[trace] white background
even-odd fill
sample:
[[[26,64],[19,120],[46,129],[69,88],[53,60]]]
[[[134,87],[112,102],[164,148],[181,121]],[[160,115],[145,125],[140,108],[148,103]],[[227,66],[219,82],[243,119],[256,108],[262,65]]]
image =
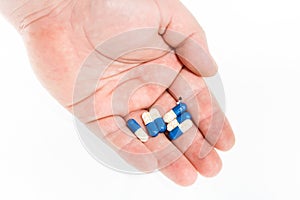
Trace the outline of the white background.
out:
[[[171,199],[228,199],[232,200],[243,199],[300,199],[299,191],[300,185],[300,161],[299,157],[300,111],[300,16],[298,0],[231,0],[223,1],[219,0],[201,1],[184,0],[183,2],[197,18],[206,31],[211,51],[218,63],[226,94],[227,107],[226,112],[234,128],[237,140],[236,145],[230,152],[221,153],[224,165],[223,169],[217,177],[210,179],[200,177],[194,185],[186,188],[177,186],[158,173],[137,176],[118,173],[101,165],[90,156],[82,146],[73,125],[73,117],[61,108],[40,85],[31,70],[21,38],[7,22],[0,18],[0,143],[0,200],[31,199],[75,199],[157,199],[161,197]]]

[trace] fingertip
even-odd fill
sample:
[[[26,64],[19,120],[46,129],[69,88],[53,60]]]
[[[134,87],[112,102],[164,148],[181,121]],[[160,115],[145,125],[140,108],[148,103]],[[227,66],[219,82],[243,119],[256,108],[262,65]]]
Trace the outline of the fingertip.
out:
[[[181,169],[177,175],[174,180],[175,183],[181,186],[189,186],[194,184],[197,179],[198,175],[197,170],[192,167],[184,167],[186,168],[181,168]]]
[[[212,59],[212,63],[211,68],[207,69],[204,74],[201,74],[202,77],[211,77],[216,75],[218,71],[218,66],[214,60],[215,59],[211,58]]]
[[[148,173],[155,171],[158,167],[158,163],[156,158],[151,151],[150,151],[146,148],[144,144],[142,144],[139,140],[135,139],[134,140],[123,147],[118,151],[122,158],[132,165],[137,169],[141,171],[141,172]]]
[[[226,120],[223,127],[222,132],[218,141],[215,146],[216,146],[216,148],[222,151],[228,151],[233,148],[233,147],[235,144],[235,136],[231,127],[227,119]]]
[[[190,38],[185,41],[180,47],[176,48],[176,54],[179,58],[182,63],[192,72],[198,76],[207,77],[213,76],[217,73],[218,69],[218,67],[215,61],[208,51],[201,47],[201,44],[197,43],[197,42]]]
[[[181,186],[185,187],[193,185],[196,181],[198,176],[197,172],[193,172],[193,174],[191,174],[191,173],[186,176],[184,174],[182,178],[178,179],[176,183]]]
[[[211,52],[207,52],[207,56],[208,56],[211,62],[211,68],[208,68],[207,72],[205,76],[209,76],[208,77],[216,75],[218,71],[218,66],[215,60],[211,54],[209,53]]]
[[[189,161],[183,156],[168,166],[162,169],[161,170],[162,173],[171,180],[178,185],[183,186],[189,186],[193,184],[194,184],[197,179],[198,175],[197,171]]]
[[[203,158],[202,165],[197,168],[200,174],[205,177],[213,177],[217,175],[221,170],[223,165],[221,160],[219,156],[215,150],[214,150],[210,152],[210,153],[207,157]]]
[[[234,147],[235,143],[235,136],[233,135],[224,142],[221,142],[225,140],[219,140],[221,141],[217,143],[216,147],[220,150],[224,152],[231,150]]]

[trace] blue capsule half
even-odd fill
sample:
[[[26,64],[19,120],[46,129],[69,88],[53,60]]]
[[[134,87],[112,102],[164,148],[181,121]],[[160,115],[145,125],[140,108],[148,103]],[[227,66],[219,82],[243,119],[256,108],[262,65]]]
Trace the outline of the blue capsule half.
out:
[[[155,108],[151,108],[149,112],[151,116],[151,117],[156,125],[160,133],[164,133],[167,129],[167,127],[162,117],[161,116],[159,111]]]
[[[192,118],[190,114],[191,113],[185,112],[183,113],[175,119],[178,121],[179,125],[180,124],[184,121],[188,119],[191,119]]]
[[[139,129],[142,127],[136,122],[137,121],[133,119],[129,119],[127,122],[127,125],[130,130],[134,133]]]
[[[183,113],[187,110],[187,105],[184,103],[180,103],[177,105],[172,109],[173,111],[176,115],[177,116],[181,115]]]
[[[146,127],[148,132],[150,136],[155,137],[159,134],[159,130],[158,127],[157,127],[155,122],[151,122],[147,124]]]
[[[154,120],[154,121],[160,133],[164,133],[167,129],[167,127],[163,119],[161,117]]]
[[[180,129],[181,128],[177,127],[174,129],[170,132],[169,131],[168,138],[171,140],[175,140],[180,137],[183,133]]]
[[[136,137],[142,142],[147,142],[149,138],[148,134],[144,131],[138,123],[133,119],[129,119],[127,122],[127,126]]]

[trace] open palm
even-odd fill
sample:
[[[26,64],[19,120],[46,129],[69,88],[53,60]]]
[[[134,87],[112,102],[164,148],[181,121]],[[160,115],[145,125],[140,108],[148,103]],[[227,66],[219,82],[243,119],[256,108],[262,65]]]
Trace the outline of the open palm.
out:
[[[21,32],[27,47],[32,65],[42,83],[57,100],[83,122],[91,130],[114,148],[128,162],[142,171],[148,172],[158,169],[175,182],[182,185],[192,184],[196,180],[197,172],[205,176],[212,176],[218,173],[221,168],[221,161],[214,147],[224,151],[230,149],[234,143],[234,137],[229,124],[201,77],[213,75],[217,69],[216,65],[208,51],[204,34],[197,22],[178,0],[100,0],[74,1],[63,1],[54,7],[49,7],[47,13],[43,8],[43,15],[24,22]],[[142,125],[140,114],[154,106],[163,114],[167,112],[173,107],[180,95],[188,106],[188,110],[193,117],[194,127],[179,138],[171,143],[163,133],[142,144],[126,127],[126,120],[133,117]]]

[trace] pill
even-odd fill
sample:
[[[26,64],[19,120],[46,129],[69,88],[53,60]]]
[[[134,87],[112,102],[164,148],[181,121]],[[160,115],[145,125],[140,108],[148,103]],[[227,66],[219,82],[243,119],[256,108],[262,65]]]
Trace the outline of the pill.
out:
[[[136,121],[137,120],[131,119],[130,118],[127,122],[127,125],[130,130],[135,134],[137,138],[143,142],[146,142],[149,138],[149,136],[147,134]]]
[[[142,118],[149,134],[150,136],[155,137],[159,134],[159,131],[153,119],[152,118],[150,113],[149,112],[145,112],[142,114]]]
[[[164,119],[165,123],[169,123],[173,120],[177,118],[177,116],[178,116],[187,110],[187,107],[185,103],[178,103],[178,105],[177,105],[171,110],[163,116],[163,121]]]
[[[164,121],[159,112],[156,108],[151,108],[149,112],[150,112],[150,114],[160,133],[164,133],[166,131],[167,127],[165,123],[164,122]]]
[[[183,113],[175,119],[169,123],[168,122],[167,129],[169,132],[176,128],[176,127],[184,121],[188,119],[191,119],[191,117],[190,113],[186,112]]]
[[[188,119],[184,121],[176,127],[176,128],[169,132],[168,136],[170,140],[175,140],[180,137],[180,136],[191,128],[192,128],[193,124],[193,122],[189,119]]]

